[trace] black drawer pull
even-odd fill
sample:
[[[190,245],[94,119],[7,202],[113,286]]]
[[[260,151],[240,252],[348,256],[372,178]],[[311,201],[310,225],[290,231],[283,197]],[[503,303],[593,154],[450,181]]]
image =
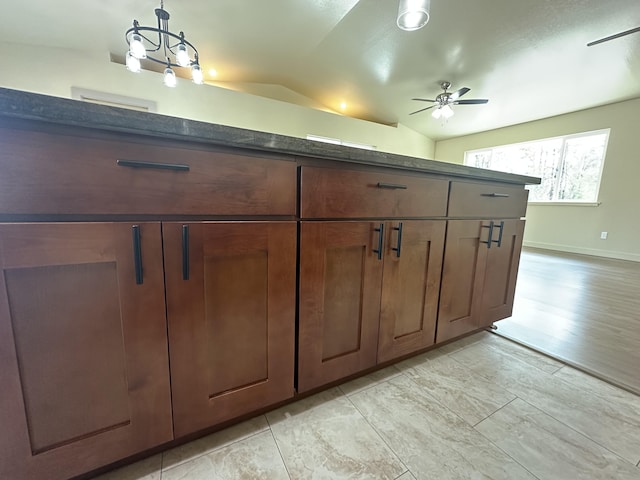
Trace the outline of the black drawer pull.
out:
[[[405,190],[408,188],[407,185],[400,184],[396,184],[380,182],[376,184],[378,188],[393,189],[400,189]]]
[[[508,198],[509,196],[509,194],[499,193],[484,193],[480,195],[483,196],[497,198]]]
[[[182,254],[183,280],[189,280],[190,273],[189,266],[190,255],[189,254],[189,225],[182,225]]]
[[[140,229],[139,225],[132,225],[133,249],[134,261],[136,284],[143,284],[143,276],[142,257],[141,248]]]
[[[489,225],[482,225],[482,229],[487,228],[489,229],[487,241],[484,241],[480,240],[480,243],[482,243],[486,244],[488,249],[491,248],[494,225],[494,222],[492,221],[491,220]]]
[[[401,221],[398,226],[399,227],[395,227],[392,229],[398,232],[397,241],[397,246],[396,248],[392,248],[392,251],[395,251],[398,258],[401,256],[402,233],[403,229],[403,224]]]
[[[117,165],[120,166],[134,168],[159,169],[177,171],[189,171],[190,169],[189,165],[179,164],[172,164],[152,162],[133,161],[127,160],[117,160]]]
[[[377,259],[382,261],[383,246],[384,224],[380,222],[379,227],[380,228],[375,228],[374,231],[379,232],[378,244],[378,248],[375,250],[372,251],[377,254]]]
[[[497,248],[501,247],[502,240],[503,236],[504,225],[504,221],[501,221],[499,225],[497,225],[500,230],[498,239],[497,241],[492,239],[491,240],[492,242],[497,243]]]

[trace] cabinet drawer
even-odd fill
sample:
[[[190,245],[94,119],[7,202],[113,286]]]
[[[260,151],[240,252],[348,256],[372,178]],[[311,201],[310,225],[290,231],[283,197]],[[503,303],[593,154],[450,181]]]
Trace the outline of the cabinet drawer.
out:
[[[200,215],[295,215],[296,189],[296,164],[292,162],[219,152],[203,149],[129,142],[124,140],[57,135],[36,131],[0,129],[0,214],[161,214]]]
[[[302,166],[301,179],[301,218],[359,218],[376,217],[381,218],[404,217],[438,217],[446,215],[448,184],[447,180],[436,179],[405,175]]]
[[[517,218],[525,216],[527,204],[528,192],[524,187],[499,184],[455,182],[451,182],[448,217],[474,217],[497,218]]]

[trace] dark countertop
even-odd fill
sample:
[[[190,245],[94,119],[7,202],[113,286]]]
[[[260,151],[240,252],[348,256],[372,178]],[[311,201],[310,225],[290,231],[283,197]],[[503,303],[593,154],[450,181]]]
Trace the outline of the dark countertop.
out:
[[[517,175],[383,152],[366,150],[312,141],[304,139],[179,118],[153,113],[142,112],[10,89],[0,88],[0,116],[41,121],[58,124],[121,132],[241,148],[378,166],[388,166],[407,170],[479,180],[491,180],[519,184],[540,184],[540,178]]]

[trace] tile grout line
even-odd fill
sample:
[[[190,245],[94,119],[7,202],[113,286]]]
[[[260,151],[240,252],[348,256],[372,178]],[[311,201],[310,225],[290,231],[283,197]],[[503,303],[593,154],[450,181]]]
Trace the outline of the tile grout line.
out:
[[[290,480],[292,479],[292,477],[286,462],[279,445],[276,439],[270,423],[266,415],[264,415],[268,426],[268,429],[272,437],[277,449],[281,459],[285,468],[285,470]]]
[[[264,429],[235,440],[224,444],[206,452],[198,454],[192,458],[189,459],[170,466],[165,469],[164,466],[164,454],[167,452],[162,452],[162,471],[168,471],[191,462],[220,450],[226,448],[265,432],[268,430]],[[208,436],[205,436],[194,440],[185,444],[184,445],[201,440]],[[224,431],[227,429],[223,429],[209,435],[214,435]],[[265,414],[260,415],[264,416],[268,426],[270,426]],[[229,426],[228,428],[233,428],[233,426]],[[179,446],[174,448],[180,448]],[[259,417],[254,417],[251,419]]]
[[[489,418],[504,408],[508,405],[514,402],[516,400],[521,398],[517,396],[513,399],[488,416],[480,422],[473,426],[472,425],[472,429],[479,434],[484,438],[492,445],[497,449],[502,452],[508,457],[512,459],[515,463],[519,465],[527,472],[533,477],[538,480],[543,480],[532,472],[525,466],[494,442],[483,434],[483,433],[475,428],[480,423]]]
[[[345,396],[349,402],[363,419],[372,429],[378,437],[387,447],[391,451],[398,461],[402,464],[405,469],[405,471],[398,476],[401,476],[410,471],[406,464],[400,457],[398,453],[391,447],[378,430],[375,426],[371,424],[367,418],[358,408],[351,400],[350,395],[345,395]],[[373,386],[380,385],[389,381],[390,380],[386,380]],[[357,394],[361,393],[367,389],[355,393]],[[401,371],[400,375],[405,375]]]
[[[585,433],[578,430],[551,414],[540,408],[535,406],[523,399],[515,393],[509,390],[509,388],[503,386],[504,389],[534,408],[542,412],[560,423],[575,432],[590,440],[601,447],[618,457],[624,461],[633,464],[633,461],[625,458],[620,454],[603,445],[599,442],[595,440]],[[545,374],[545,375],[554,376],[554,374],[544,371],[530,364],[501,351],[497,349],[493,348],[499,354],[512,358],[529,367],[539,370]],[[554,377],[555,379],[572,387],[587,391],[584,389],[564,380],[564,379],[558,377]],[[482,377],[489,381],[490,379],[481,374],[476,372],[460,362],[459,363],[465,368],[469,369],[473,373]]]
[[[633,465],[633,461],[625,458],[622,455],[603,445],[585,433],[578,430],[567,424],[553,415],[532,404],[526,400],[520,397],[517,397],[531,407],[541,412],[574,432],[579,435],[589,440],[607,451],[621,460],[630,464]]]

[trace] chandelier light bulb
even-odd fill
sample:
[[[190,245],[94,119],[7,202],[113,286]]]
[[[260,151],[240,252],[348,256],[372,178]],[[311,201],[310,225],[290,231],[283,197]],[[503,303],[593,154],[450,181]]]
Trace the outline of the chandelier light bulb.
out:
[[[176,58],[177,64],[182,67],[188,67],[191,63],[187,49],[186,44],[179,44],[177,47]]]
[[[420,29],[428,23],[430,17],[429,13],[430,5],[430,0],[400,0],[399,3],[397,22],[399,28],[406,31],[412,31]]]
[[[132,51],[128,51],[126,55],[126,66],[128,70],[132,72],[137,73],[141,71],[141,64],[139,59],[134,56],[131,52]]]
[[[130,46],[130,51],[133,56],[138,59],[145,59],[147,56],[145,47],[143,43],[141,35],[135,33],[131,35]]]
[[[164,80],[164,85],[171,88],[176,87],[177,83],[177,79],[175,73],[171,68],[170,66],[167,66],[164,71],[164,75],[163,82]]]
[[[204,79],[202,70],[198,63],[194,63],[191,68],[192,70],[192,79],[194,83],[199,85],[203,83]]]

